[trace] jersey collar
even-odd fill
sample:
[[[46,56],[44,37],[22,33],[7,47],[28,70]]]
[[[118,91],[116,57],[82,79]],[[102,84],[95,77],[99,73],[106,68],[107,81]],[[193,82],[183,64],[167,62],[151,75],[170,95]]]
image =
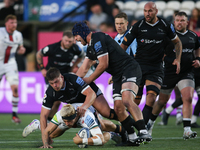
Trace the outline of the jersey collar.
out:
[[[189,31],[187,30],[183,33],[184,32],[180,32],[176,30],[176,32],[182,35],[184,35]]]

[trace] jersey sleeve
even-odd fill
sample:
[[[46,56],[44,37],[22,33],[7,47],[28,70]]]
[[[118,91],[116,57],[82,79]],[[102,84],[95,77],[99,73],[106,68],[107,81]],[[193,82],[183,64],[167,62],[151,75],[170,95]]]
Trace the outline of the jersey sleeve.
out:
[[[124,38],[123,43],[122,41],[123,44],[128,46],[133,42],[137,35],[137,27],[135,23],[129,30],[129,31]]]
[[[171,25],[167,24],[167,31],[166,32],[168,37],[172,40],[174,40],[177,36],[176,31],[175,33],[175,29],[173,25],[174,24],[169,24]]]
[[[54,102],[55,101],[53,95],[52,97],[48,91],[48,88],[43,98],[42,107],[46,109],[51,110],[52,107]]]
[[[84,55],[84,51],[77,45],[74,46],[75,54],[80,58],[82,58]]]
[[[61,124],[60,119],[61,115],[60,117],[60,111],[58,111],[53,117],[51,121],[53,123],[58,126]]]
[[[106,40],[106,34],[104,39],[101,35],[101,37],[95,37],[93,44],[93,48],[96,54],[97,58],[98,60],[98,58],[108,54],[108,51],[105,40]]]
[[[73,74],[70,74],[70,83],[71,81],[73,85],[75,89],[76,89],[82,93],[89,87],[91,87],[85,82],[84,81],[84,80],[78,76]]]
[[[19,32],[19,45],[23,45],[23,37],[21,32]]]
[[[47,46],[41,49],[41,53],[45,56],[49,56],[54,55],[56,54],[53,54],[52,50],[53,52],[53,47],[51,45],[47,45]]]

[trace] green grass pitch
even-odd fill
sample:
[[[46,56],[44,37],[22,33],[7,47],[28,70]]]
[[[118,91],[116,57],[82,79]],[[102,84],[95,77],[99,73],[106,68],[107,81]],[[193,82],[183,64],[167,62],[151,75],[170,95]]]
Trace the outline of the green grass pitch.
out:
[[[183,129],[182,125],[178,126],[175,125],[175,117],[169,117],[169,122],[167,126],[160,126],[156,124],[160,121],[160,116],[157,120],[157,122],[155,123],[152,136],[153,136],[153,141],[147,144],[142,144],[138,147],[116,147],[114,141],[110,141],[103,146],[90,146],[86,149],[94,150],[92,149],[98,149],[121,150],[133,149],[144,150],[200,150],[200,139],[198,136],[195,139],[183,140],[182,136],[183,134]],[[29,150],[34,150],[39,148],[42,144],[41,138],[41,134],[39,130],[31,134],[25,138],[22,137],[22,132],[25,126],[29,124],[34,118],[39,119],[39,114],[19,114],[20,119],[23,120],[21,124],[17,125],[11,122],[11,114],[0,114],[0,150],[7,150],[12,149],[16,150],[20,149]],[[80,129],[71,129],[67,131],[60,137],[54,139],[54,143],[52,145],[55,150],[60,150],[67,149],[80,150],[77,145],[74,144],[72,139],[75,135]],[[196,129],[191,129],[195,131],[200,135],[200,128]],[[198,117],[198,124],[200,124],[200,120]]]

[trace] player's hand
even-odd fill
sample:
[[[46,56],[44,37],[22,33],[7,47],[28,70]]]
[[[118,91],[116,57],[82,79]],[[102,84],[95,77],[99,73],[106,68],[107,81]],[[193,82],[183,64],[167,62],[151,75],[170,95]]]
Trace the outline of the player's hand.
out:
[[[80,106],[81,107],[77,107],[77,111],[80,116],[83,117],[84,117],[86,110],[84,107]]]
[[[47,70],[46,69],[42,69],[41,72],[44,77],[46,77]]]
[[[76,135],[73,139],[74,143],[78,145],[78,144],[82,144],[82,140],[78,134],[76,132]]]
[[[44,145],[42,146],[38,148],[54,148],[50,145]]]
[[[180,72],[180,63],[181,62],[177,61],[177,59],[175,59],[172,64],[172,65],[176,65],[177,66],[176,70],[176,74],[179,74]]]
[[[21,46],[19,46],[17,50],[17,54],[21,55],[25,53],[26,50],[25,47]]]
[[[88,84],[90,84],[92,81],[91,82],[89,77],[83,78],[83,80]]]
[[[199,60],[195,59],[197,60],[194,60],[192,66],[195,68],[199,68],[200,67],[200,63]]]
[[[113,83],[112,76],[108,79],[108,84],[112,84]]]

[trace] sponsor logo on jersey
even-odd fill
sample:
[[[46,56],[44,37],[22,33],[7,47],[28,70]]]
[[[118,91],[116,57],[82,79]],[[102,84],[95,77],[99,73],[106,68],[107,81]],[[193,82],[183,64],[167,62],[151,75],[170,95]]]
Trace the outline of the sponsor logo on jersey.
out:
[[[172,23],[170,27],[173,32],[174,34],[175,32],[175,30],[173,25]]]
[[[124,36],[124,41],[127,42],[127,38],[125,37]]]
[[[48,52],[49,48],[48,46],[43,49],[43,53],[46,54]]]
[[[97,53],[102,47],[101,42],[99,40],[96,44],[95,42],[94,48]]]
[[[95,124],[95,122],[93,118],[89,115],[87,115],[85,120],[85,124],[90,128]]]
[[[147,30],[141,30],[141,32],[147,32]]]
[[[190,49],[186,48],[181,50],[183,51],[181,52],[187,53],[185,52],[192,53],[194,49]]]
[[[144,41],[144,39],[141,39],[142,44]]]
[[[163,40],[157,40],[153,39],[155,40],[143,39],[141,39],[145,41],[140,41],[143,43],[144,42],[148,44],[154,43],[157,44],[161,43]]]
[[[76,83],[82,86],[84,83],[85,82],[81,79],[83,78],[78,77],[76,81]]]

